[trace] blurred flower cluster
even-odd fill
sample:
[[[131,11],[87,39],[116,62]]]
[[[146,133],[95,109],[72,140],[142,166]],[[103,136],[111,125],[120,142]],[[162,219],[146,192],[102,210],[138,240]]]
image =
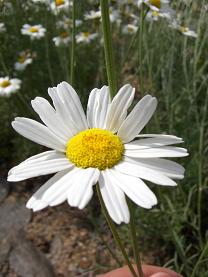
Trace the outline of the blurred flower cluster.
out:
[[[43,44],[47,45],[47,47],[56,47],[61,49],[57,52],[61,55],[65,49],[70,48],[72,39],[71,37],[72,27],[72,0],[32,0],[23,2],[19,8],[24,13],[30,15],[20,18],[24,23],[20,26],[15,22],[15,28],[19,33],[15,40],[23,41],[23,37],[27,38],[21,45],[27,46],[19,50],[17,54],[18,58],[14,63],[15,72],[1,72],[0,74],[5,76],[8,75],[22,77],[22,72],[26,70],[28,66],[32,64]],[[157,24],[155,22],[166,20],[171,32],[175,30],[184,35],[195,38],[197,37],[197,33],[181,20],[181,14],[172,8],[169,0],[139,0],[137,1],[123,0],[118,1],[110,0],[110,20],[115,34],[119,37],[137,35],[139,28],[141,15],[150,24]],[[86,7],[83,12],[79,12],[75,22],[76,34],[75,38],[78,45],[88,45],[95,42],[98,45],[103,43],[101,36],[101,13],[99,1],[92,1],[88,0],[82,5]],[[4,82],[1,86],[1,96],[9,95],[19,90],[21,81],[19,79],[19,85],[7,90],[7,94],[3,93],[10,85]],[[5,15],[12,15],[14,8],[12,2],[8,1],[2,1],[1,5]],[[8,36],[7,22],[0,22],[0,36]],[[49,18],[53,26],[48,25]],[[3,80],[8,77],[2,77]]]

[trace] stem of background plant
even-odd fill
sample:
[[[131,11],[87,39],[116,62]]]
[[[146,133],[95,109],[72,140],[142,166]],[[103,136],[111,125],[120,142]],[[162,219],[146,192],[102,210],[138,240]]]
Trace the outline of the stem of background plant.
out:
[[[100,230],[99,229],[97,222],[97,220],[95,220],[94,216],[91,211],[90,219],[95,229],[99,236],[99,237],[107,249],[114,260],[115,260],[119,267],[123,266],[122,265],[122,263],[119,259],[116,254],[108,244],[104,238]]]
[[[136,263],[137,269],[140,277],[144,277],[144,274],[143,274],[141,261],[139,253],[138,244],[137,236],[136,231],[136,227],[134,213],[134,208],[130,199],[127,198],[127,203],[129,208],[130,214],[130,222],[129,226],[131,235],[132,242],[132,246],[134,254],[134,258]]]
[[[204,257],[205,255],[205,258],[208,251],[208,241],[207,241],[202,252],[201,251],[201,255],[200,255],[198,260],[195,265],[193,270],[191,276],[192,277],[196,276],[196,274],[198,267],[202,261],[202,260]]]
[[[76,0],[73,0],[72,15],[72,35],[71,52],[71,56],[70,73],[70,82],[73,87],[74,83],[74,76],[75,60],[75,47],[76,41],[75,37],[76,25],[76,20],[75,15],[76,17],[75,10],[76,12],[75,5]]]
[[[143,50],[142,52],[143,48],[143,31],[144,15],[144,7],[142,2],[140,10],[140,17],[139,34],[139,71],[140,87],[140,91],[142,96],[144,91],[143,78],[143,66],[142,62]]]
[[[109,10],[108,0],[100,0],[101,10],[102,25],[103,33],[104,44],[105,60],[107,73],[109,88],[110,86],[110,95],[112,99],[115,95],[117,91],[117,83],[116,76],[115,63],[113,53],[112,41],[111,32]]]
[[[51,82],[51,86],[55,85],[54,84],[54,80],[53,76],[52,69],[50,61],[49,49],[48,44],[48,34],[46,31],[45,40],[45,45],[46,57],[47,65],[49,76]],[[47,17],[47,13],[45,13],[45,26],[47,26],[48,21]],[[32,49],[32,39],[31,41],[31,51]]]
[[[0,51],[0,59],[2,67],[4,71],[5,75],[9,76],[9,74],[10,76],[9,71],[4,61],[4,59],[2,54]]]
[[[115,240],[122,253],[123,256],[132,274],[132,276],[137,277],[137,275],[130,261],[123,245],[120,238],[115,226],[115,225],[109,215],[104,203],[101,193],[100,188],[98,183],[96,186],[97,193],[101,206],[102,210],[107,222]]]
[[[203,167],[202,169],[203,159],[203,146],[204,126],[203,122],[201,127],[200,125],[199,132],[199,153],[198,170],[198,194],[197,205],[198,223],[199,245],[200,243],[201,249],[203,246],[203,240],[201,230],[201,223],[202,225],[201,218],[201,213],[202,191],[203,187],[202,180],[202,175]]]

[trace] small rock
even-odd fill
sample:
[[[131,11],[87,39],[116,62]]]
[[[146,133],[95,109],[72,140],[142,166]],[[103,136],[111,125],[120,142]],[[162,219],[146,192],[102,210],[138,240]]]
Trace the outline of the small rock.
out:
[[[82,269],[86,269],[90,267],[92,263],[90,260],[85,257],[82,257],[80,263],[79,261],[79,265]]]
[[[16,273],[22,277],[54,277],[56,276],[51,265],[45,256],[35,248],[31,242],[27,240],[23,237],[19,237],[18,243],[14,249],[11,253],[9,258],[10,266],[15,272]]]
[[[23,229],[27,225],[31,218],[31,212],[26,208],[24,204],[8,198],[5,202],[1,204],[0,209],[0,240],[7,236],[11,235],[18,231]]]

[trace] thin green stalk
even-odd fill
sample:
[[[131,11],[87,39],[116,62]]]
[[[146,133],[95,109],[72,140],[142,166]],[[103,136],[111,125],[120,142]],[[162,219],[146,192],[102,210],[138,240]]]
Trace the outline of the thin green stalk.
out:
[[[186,85],[187,91],[190,91],[190,85],[188,73],[187,62],[187,43],[188,39],[189,38],[185,37],[183,43],[183,68],[184,76]]]
[[[203,155],[203,142],[204,130],[203,126],[200,126],[199,133],[199,153],[198,170],[198,195],[197,204],[198,222],[198,229],[199,241],[201,248],[203,244],[203,241],[201,231],[201,202],[203,185],[202,184],[202,173]]]
[[[142,3],[140,13],[140,20],[139,37],[139,71],[140,87],[140,91],[142,96],[144,91],[143,76],[143,65],[142,61],[143,55],[143,29],[144,25],[143,27],[144,21],[144,7]]]
[[[104,203],[99,186],[99,184],[96,185],[97,193],[98,197],[100,202],[103,213],[106,219],[111,231],[116,242],[121,251],[124,258],[132,274],[132,276],[137,277],[137,275],[130,261],[123,245],[120,238],[115,226],[112,220],[109,215]]]
[[[8,76],[9,76],[9,71],[4,61],[4,59],[2,54],[0,51],[0,56],[1,64],[5,74]]]
[[[54,79],[51,65],[50,60],[49,50],[48,41],[48,35],[46,32],[45,41],[45,45],[46,57],[47,65],[49,76],[51,83],[51,85],[54,85]],[[47,14],[46,12],[45,20],[45,24],[47,27]],[[31,42],[32,44],[32,41]],[[31,48],[32,50],[32,47]]]
[[[111,32],[110,20],[109,15],[109,11],[108,0],[100,0],[101,9],[102,25],[104,44],[105,60],[107,73],[109,88],[110,86],[110,95],[112,99],[115,95],[117,91],[117,85],[116,76],[115,63],[113,54],[113,50]]]
[[[76,41],[75,37],[76,27],[76,11],[75,2],[77,1],[73,0],[72,15],[72,37],[71,52],[71,56],[70,73],[70,82],[73,87],[74,83],[74,76],[75,60],[75,47]]]
[[[121,261],[119,259],[116,255],[115,253],[108,244],[104,238],[97,225],[96,221],[93,216],[92,214],[90,217],[90,219],[95,229],[99,236],[99,237],[109,252],[112,257],[117,263],[120,268],[122,265]]]
[[[141,261],[139,253],[137,237],[136,230],[136,226],[135,222],[134,211],[132,203],[130,199],[127,199],[127,201],[130,213],[130,222],[129,226],[131,235],[132,242],[132,246],[134,254],[134,258],[136,263],[137,269],[140,277],[144,277],[144,274],[143,274]]]
[[[198,261],[197,261],[190,277],[192,277],[196,276],[196,272],[198,268],[198,267],[200,264],[208,249],[208,240],[202,252],[201,251],[201,255],[199,257]]]

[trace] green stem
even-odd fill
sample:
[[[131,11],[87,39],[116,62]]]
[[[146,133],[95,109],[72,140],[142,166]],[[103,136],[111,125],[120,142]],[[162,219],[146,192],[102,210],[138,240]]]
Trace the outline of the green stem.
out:
[[[73,87],[74,81],[74,76],[75,60],[75,47],[76,41],[75,37],[76,27],[76,23],[75,16],[76,18],[75,9],[75,4],[76,0],[73,0],[72,17],[72,37],[71,52],[71,56],[70,73],[70,82]]]
[[[198,268],[198,267],[200,264],[208,249],[208,242],[207,242],[202,252],[201,251],[201,255],[199,257],[198,261],[197,261],[193,270],[191,276],[192,277],[196,276],[196,272]]]
[[[107,73],[109,88],[110,86],[110,95],[112,99],[115,95],[117,91],[117,86],[116,75],[115,64],[114,60],[112,42],[111,31],[109,13],[108,0],[100,0],[101,10],[102,24],[103,34],[104,44],[105,60]]]
[[[52,85],[54,85],[54,79],[51,65],[50,60],[49,48],[48,43],[48,34],[46,31],[45,40],[45,47],[46,55],[47,67],[48,71],[51,84]],[[45,26],[47,26],[48,21],[47,14],[46,12],[45,21]],[[32,48],[32,40],[31,42],[31,50]]]
[[[144,25],[143,27],[144,19],[144,7],[142,3],[141,7],[140,18],[139,37],[139,71],[140,87],[140,91],[142,96],[144,91],[143,78],[143,65],[142,61],[143,51],[143,29]]]
[[[127,198],[127,201],[130,213],[130,222],[129,226],[131,235],[132,242],[132,246],[134,254],[134,258],[136,263],[137,269],[140,277],[144,277],[144,274],[143,274],[141,261],[139,253],[137,237],[136,230],[136,226],[135,222],[134,211],[133,206],[131,200]]]
[[[101,206],[103,213],[106,219],[111,231],[116,242],[121,251],[124,258],[132,274],[132,276],[137,277],[137,275],[130,261],[123,245],[120,238],[115,226],[112,220],[109,215],[104,203],[101,193],[100,188],[98,183],[96,186],[98,196]]]
[[[0,56],[1,64],[5,74],[9,77],[10,77],[9,71],[4,61],[4,58],[1,52],[0,51]]]
[[[197,206],[198,222],[198,226],[199,242],[202,249],[203,242],[201,230],[201,213],[202,191],[203,187],[202,180],[202,173],[203,155],[203,140],[204,130],[203,126],[200,126],[199,131],[199,153],[198,170],[198,193]]]
[[[108,244],[104,238],[102,234],[97,225],[97,223],[92,214],[91,213],[90,219],[95,229],[99,236],[99,237],[107,249],[114,260],[115,260],[119,267],[123,266],[122,265],[121,261],[119,259],[116,255],[115,253]]]

